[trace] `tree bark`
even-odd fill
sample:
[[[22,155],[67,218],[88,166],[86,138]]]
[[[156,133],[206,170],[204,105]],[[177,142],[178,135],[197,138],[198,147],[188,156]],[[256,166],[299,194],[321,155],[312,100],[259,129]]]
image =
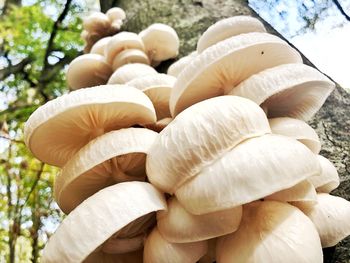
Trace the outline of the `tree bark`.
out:
[[[257,17],[257,14],[249,8],[247,0],[176,0],[172,1],[168,0],[150,0],[138,1],[120,0],[117,4],[126,11],[127,19],[123,29],[128,31],[139,32],[152,23],[159,22],[167,24],[175,28],[179,36],[181,45],[180,50],[180,57],[185,55],[195,50],[198,37],[211,25],[220,19],[227,17],[238,15],[249,15]],[[350,141],[349,137],[350,117],[350,94],[338,85],[336,89],[329,97],[321,109],[310,123],[316,130],[322,142],[322,149],[321,154],[331,160],[337,168],[341,179],[341,185],[334,193],[350,201]],[[325,262],[330,262],[345,263],[350,261],[350,238],[347,238],[336,247],[333,259],[326,259]],[[268,31],[283,37],[264,21],[267,26]],[[304,55],[304,60],[306,64],[313,65],[307,60]]]

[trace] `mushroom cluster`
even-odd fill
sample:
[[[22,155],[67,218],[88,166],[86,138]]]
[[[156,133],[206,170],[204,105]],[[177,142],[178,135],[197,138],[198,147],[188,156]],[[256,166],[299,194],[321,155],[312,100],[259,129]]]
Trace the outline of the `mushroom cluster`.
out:
[[[321,144],[317,134],[306,122],[317,112],[334,88],[334,83],[317,70],[303,64],[299,53],[278,37],[266,33],[263,25],[255,18],[240,16],[222,20],[209,27],[199,39],[196,51],[174,63],[168,70],[168,74],[160,74],[150,66],[177,55],[178,41],[176,33],[160,24],[154,24],[138,35],[128,32],[119,33],[94,50],[103,50],[104,63],[115,70],[105,85],[91,87],[83,86],[38,108],[29,118],[25,127],[25,142],[35,157],[47,163],[62,168],[55,181],[54,196],[58,205],[67,215],[44,249],[42,262],[88,262],[203,263],[256,262],[319,263],[323,261],[322,248],[333,246],[350,234],[350,201],[328,194],[339,185],[339,177],[333,163],[319,155]],[[102,75],[100,69],[91,67],[86,77]]]

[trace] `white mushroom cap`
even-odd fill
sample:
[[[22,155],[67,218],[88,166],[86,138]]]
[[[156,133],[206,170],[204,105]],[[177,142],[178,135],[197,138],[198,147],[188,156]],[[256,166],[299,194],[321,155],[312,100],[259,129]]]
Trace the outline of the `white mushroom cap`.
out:
[[[183,57],[176,61],[171,65],[170,66],[167,71],[167,74],[175,77],[179,77],[178,76],[187,65],[188,64],[192,61],[192,59],[198,55],[199,54],[195,51],[193,52],[192,52],[188,55]]]
[[[150,62],[146,54],[142,51],[138,49],[128,49],[121,52],[116,56],[114,58],[112,65],[113,71],[114,71],[120,67],[125,64],[136,63],[140,63],[149,65]]]
[[[112,7],[114,8],[110,8],[106,13],[107,16],[110,21],[112,22],[116,20],[124,20],[126,17],[125,11],[121,8],[117,7]]]
[[[242,142],[213,163],[205,168],[192,179],[183,184],[176,190],[175,194],[179,201],[188,212],[195,214],[202,214],[226,209],[250,202],[259,199],[276,192],[293,186],[311,176],[320,173],[320,168],[319,163],[315,155],[305,146],[296,140],[284,136],[268,134],[263,136],[249,139]]]
[[[175,77],[164,74],[154,74],[150,75],[146,75],[132,80],[125,84],[132,86],[141,90],[149,97],[153,104],[155,108],[158,120],[165,118],[171,117],[169,106],[169,102],[170,94],[176,80]]]
[[[145,64],[137,63],[133,63],[131,64],[127,64],[120,67],[113,73],[108,81],[108,84],[124,84],[136,78],[141,77],[146,75],[157,74],[158,74],[156,70],[150,66]]]
[[[172,193],[180,186],[188,180],[199,173],[203,168],[212,164],[221,156],[246,139],[270,133],[270,129],[265,115],[261,108],[247,99],[233,96],[222,96],[203,101],[192,106],[176,117],[160,134],[151,148],[147,157],[146,164],[147,175],[151,183],[163,191],[168,193]]]
[[[90,32],[102,32],[108,30],[111,25],[111,23],[107,16],[104,14],[100,12],[94,12],[88,16],[85,19],[84,17],[83,25],[84,29]]]
[[[147,129],[137,128],[128,128],[107,133],[98,137],[91,141],[86,145],[66,163],[61,172],[56,178],[54,188],[55,199],[62,211],[68,213],[71,211],[84,200],[101,189],[117,182],[129,181],[136,180],[141,181],[145,180],[145,161],[147,152],[158,135],[156,132]]]
[[[142,39],[146,49],[147,54],[152,61],[161,61],[176,57],[178,55],[179,45],[179,39],[177,34],[175,30],[171,27],[167,25],[159,23],[156,23],[151,25],[147,28],[139,33],[139,35]]]
[[[105,50],[105,55],[108,63],[112,64],[112,63],[114,59],[118,54],[124,50],[129,49],[138,49],[145,52],[145,48],[141,38],[135,33],[131,32],[127,32],[125,31],[117,34],[112,37]]]
[[[178,77],[171,95],[170,102],[170,109],[173,116],[195,103],[213,97],[227,94],[237,85],[250,76],[265,69],[279,65],[289,63],[302,63],[302,59],[299,53],[285,42],[276,36],[265,33],[248,33],[232,37],[222,41],[210,47],[193,59],[191,63],[187,65]]]
[[[211,238],[220,236],[231,233],[237,230],[241,221],[242,213],[242,206],[235,207],[230,209],[217,212],[200,215],[195,215],[191,214],[184,209],[175,197],[172,198],[167,201],[168,207],[167,211],[159,211],[157,214],[157,226],[159,231],[164,238],[170,242],[177,243],[184,243],[193,242],[210,239]]]
[[[319,263],[323,262],[323,256],[319,236],[312,222],[298,209],[288,204],[274,201],[258,201],[244,206],[242,223],[237,231],[224,237],[218,238],[217,245],[217,263],[282,263]]]
[[[337,171],[334,165],[326,158],[320,155],[317,156],[317,157],[320,163],[321,169],[321,173],[318,175],[310,177],[309,180],[313,185],[316,188],[317,192],[328,193],[335,189],[339,186],[340,182],[339,176]]]
[[[202,256],[206,254],[208,245],[206,241],[201,241],[189,243],[171,243],[164,239],[156,227],[155,227],[147,238],[145,242],[144,249],[144,263],[162,263],[166,262],[177,263],[193,263],[198,261]]]
[[[214,24],[209,27],[202,35],[199,39],[197,45],[197,50],[199,54],[209,47],[217,43],[230,37],[245,33],[254,32],[267,32],[264,26],[258,19],[248,16],[236,16],[227,18],[220,20]]]
[[[290,137],[296,139],[308,147],[312,151],[316,154],[320,153],[321,147],[321,143],[317,134],[314,129],[305,122],[300,120],[287,117],[281,117],[269,119],[269,123],[272,131],[272,133],[278,134]]]
[[[145,124],[154,123],[156,119],[155,111],[151,101],[144,93],[134,88],[128,86],[114,85],[107,85],[90,88],[81,89],[62,96],[47,103],[36,110],[29,118],[25,125],[24,132],[25,143],[35,157],[46,163],[62,167],[76,152],[90,141],[96,137],[112,130],[130,127],[137,124],[141,125]]]
[[[85,54],[75,58],[70,64],[66,76],[68,85],[72,90],[106,84],[113,72],[111,67],[106,61],[104,57],[98,54]]]
[[[105,37],[97,41],[92,47],[90,51],[90,53],[97,54],[104,56],[105,52],[105,49],[111,38],[110,36],[106,37]]]
[[[81,262],[97,249],[109,238],[135,220],[152,212],[160,210],[166,209],[166,202],[164,196],[150,184],[143,182],[125,182],[105,188],[87,199],[67,216],[46,245],[43,252],[42,262],[57,262],[61,263],[70,262]]]
[[[339,242],[346,237],[350,235],[350,202],[340,197],[334,196],[324,193],[317,194],[318,200],[317,204],[308,210],[303,210],[304,213],[312,220],[315,225],[317,229],[321,239],[322,247],[330,247],[334,246]]]
[[[312,118],[314,114],[318,111],[329,95],[335,87],[335,84],[317,70],[309,66],[302,64],[287,64],[267,69],[248,78],[232,90],[229,94],[233,95],[245,97],[252,100],[266,109],[268,117],[290,117],[306,121]]]

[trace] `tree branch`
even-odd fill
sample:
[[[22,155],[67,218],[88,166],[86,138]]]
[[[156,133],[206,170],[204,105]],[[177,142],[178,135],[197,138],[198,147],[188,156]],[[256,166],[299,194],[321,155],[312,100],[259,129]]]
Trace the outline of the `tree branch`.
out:
[[[344,17],[349,21],[350,21],[350,17],[345,11],[342,7],[338,0],[333,0],[333,2]]]
[[[15,74],[24,71],[25,66],[32,62],[32,59],[29,57],[27,57],[17,64],[12,66],[11,65],[5,68],[0,70],[0,79],[3,80],[12,74]]]
[[[13,139],[9,137],[2,135],[0,135],[0,138],[3,139],[9,140],[9,141],[22,144],[25,144],[24,141]]]

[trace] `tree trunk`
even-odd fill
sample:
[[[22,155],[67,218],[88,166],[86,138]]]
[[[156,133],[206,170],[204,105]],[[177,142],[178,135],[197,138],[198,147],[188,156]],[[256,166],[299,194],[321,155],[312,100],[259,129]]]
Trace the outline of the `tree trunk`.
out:
[[[177,0],[172,1],[168,0],[149,0],[139,1],[121,0],[117,3],[126,11],[127,17],[127,21],[123,29],[128,31],[139,32],[151,24],[157,22],[165,23],[174,27],[178,34],[181,42],[180,52],[180,56],[186,55],[195,49],[198,37],[212,24],[222,18],[238,15],[251,15],[257,17],[256,13],[248,7],[247,0]],[[316,130],[323,144],[321,154],[331,160],[337,168],[341,179],[341,186],[333,193],[349,200],[350,200],[350,141],[349,137],[350,117],[350,95],[338,85],[321,109],[310,123]],[[350,238],[347,238],[336,247],[332,260],[325,260],[329,262],[345,263],[350,261]],[[281,36],[273,28],[263,21],[267,27],[268,31]],[[304,56],[305,63],[310,64],[305,57]]]

